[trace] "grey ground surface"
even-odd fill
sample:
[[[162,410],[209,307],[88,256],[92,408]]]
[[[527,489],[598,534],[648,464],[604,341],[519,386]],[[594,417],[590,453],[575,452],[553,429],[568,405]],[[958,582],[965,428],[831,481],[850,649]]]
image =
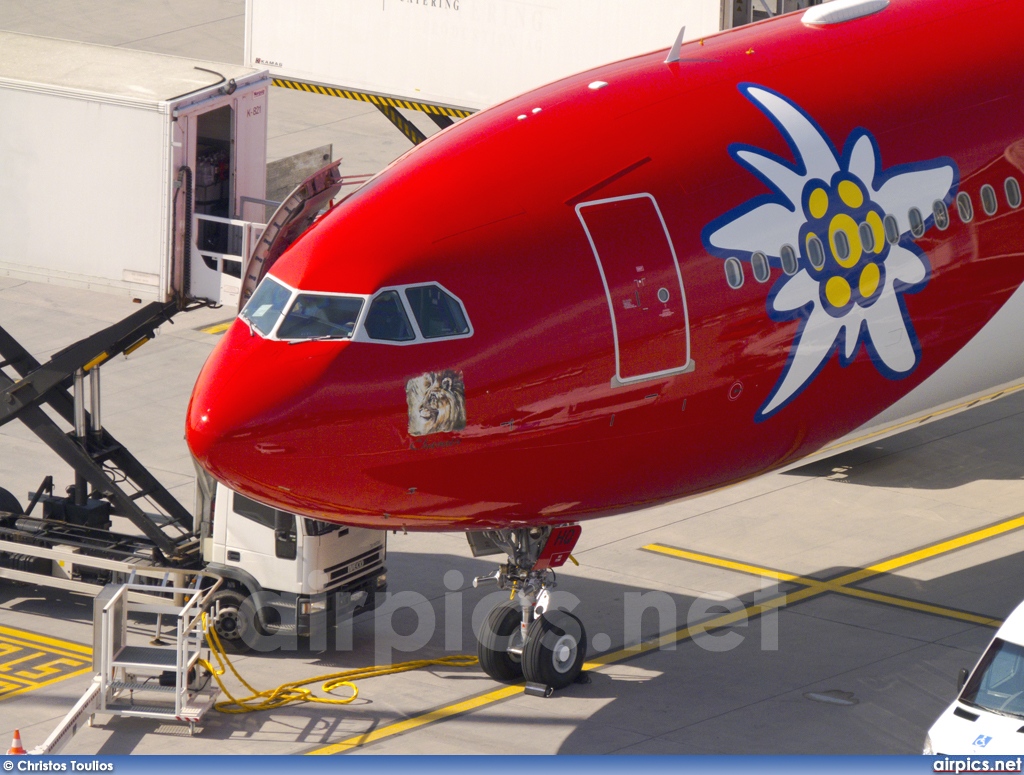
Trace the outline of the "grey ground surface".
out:
[[[876,600],[823,590],[722,630],[592,669],[592,683],[573,686],[549,699],[492,695],[499,687],[475,668],[436,667],[364,681],[357,701],[344,706],[302,705],[248,715],[209,714],[199,735],[189,739],[181,725],[104,716],[75,738],[68,753],[302,753],[407,722],[408,728],[355,749],[367,753],[915,753],[927,729],[954,695],[957,669],[972,664],[993,633],[991,627],[897,604],[902,598],[1000,619],[1024,596],[1020,572],[1024,533],[1007,533],[870,577],[858,587],[887,597]],[[767,476],[703,497],[586,525],[576,554],[582,566],[560,572],[562,602],[574,602],[590,634],[592,658],[721,611],[803,588],[761,577],[758,568],[825,580],[1015,516],[1024,510],[1024,394],[1017,395],[795,471]],[[472,558],[461,535],[394,535],[389,540],[390,602],[354,622],[351,650],[277,652],[234,659],[241,673],[258,689],[347,668],[475,651],[474,627],[494,593],[470,588],[471,577],[492,570],[492,562]],[[104,423],[187,504],[192,504],[192,468],[181,435],[190,386],[217,338],[197,330],[226,316],[221,310],[184,314],[132,357],[104,366]],[[243,4],[240,0],[96,2],[0,0],[0,28],[237,63],[242,60]],[[269,157],[275,159],[330,142],[350,172],[375,172],[409,145],[371,105],[276,89],[271,93]],[[0,279],[0,321],[41,360],[67,344],[130,313],[128,299],[55,286]],[[91,599],[29,587],[0,583],[0,625],[79,644],[92,643]],[[18,726],[28,747],[40,743],[90,682],[87,673],[0,701],[0,741]],[[22,497],[50,472],[61,490],[72,480],[65,468],[20,425],[0,426],[0,484]],[[751,565],[732,569],[646,551],[655,543]],[[479,706],[424,727],[422,715],[475,697]],[[651,606],[636,628],[628,623],[638,601]],[[0,655],[0,676],[19,667]],[[431,122],[410,115],[429,134]]]

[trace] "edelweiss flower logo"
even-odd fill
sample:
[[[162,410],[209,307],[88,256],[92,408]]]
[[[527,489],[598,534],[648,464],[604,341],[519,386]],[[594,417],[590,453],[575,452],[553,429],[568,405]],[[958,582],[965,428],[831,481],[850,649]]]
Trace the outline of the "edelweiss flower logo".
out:
[[[795,165],[753,147],[736,145],[729,148],[734,159],[766,183],[774,193],[757,198],[713,221],[701,235],[708,251],[724,259],[759,260],[783,271],[768,297],[768,313],[774,320],[803,320],[782,375],[756,417],[761,421],[787,405],[808,385],[836,351],[842,365],[849,365],[863,343],[878,371],[892,380],[908,376],[919,363],[920,347],[902,296],[923,289],[931,273],[927,257],[913,242],[912,227],[918,236],[932,224],[935,203],[951,201],[959,175],[953,161],[945,158],[883,170],[878,145],[867,130],[854,130],[840,155],[815,122],[794,103],[763,87],[744,85],[740,90],[774,122],[794,152]],[[755,280],[768,281],[769,272],[753,267]]]

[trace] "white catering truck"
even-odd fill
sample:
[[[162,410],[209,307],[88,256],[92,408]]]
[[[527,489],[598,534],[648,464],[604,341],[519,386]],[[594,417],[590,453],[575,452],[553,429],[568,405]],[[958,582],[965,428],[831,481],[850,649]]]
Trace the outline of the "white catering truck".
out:
[[[267,70],[0,31],[0,235],[0,275],[114,291],[142,299],[166,299],[175,293],[236,305],[243,250],[253,237],[250,222],[264,222],[268,95],[269,79]]]
[[[0,482],[0,579],[97,595],[107,583],[139,582],[181,588],[198,578],[221,578],[210,607],[221,638],[252,646],[259,638],[284,633],[307,635],[333,619],[371,608],[386,584],[385,533],[338,526],[271,509],[223,487],[198,470],[196,509],[185,509],[100,421],[100,373],[103,362],[141,347],[165,321],[198,304],[224,304],[232,313],[237,308],[243,273],[256,245],[277,255],[316,215],[320,200],[296,201],[301,185],[265,228],[267,113],[269,80],[267,70],[0,32],[0,275],[123,293],[148,302],[130,316],[63,349],[42,365],[0,325],[0,425],[19,419],[76,472],[67,495],[56,495],[49,476],[25,505]],[[338,189],[317,189],[325,199]]]

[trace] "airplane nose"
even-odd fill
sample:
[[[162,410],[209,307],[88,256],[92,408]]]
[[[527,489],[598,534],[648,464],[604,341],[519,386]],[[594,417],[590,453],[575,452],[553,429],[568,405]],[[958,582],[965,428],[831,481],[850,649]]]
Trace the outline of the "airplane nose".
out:
[[[215,349],[200,373],[193,391],[186,418],[186,439],[191,452],[204,468],[226,484],[244,490],[262,489],[274,476],[268,468],[275,447],[274,430],[286,417],[291,408],[299,405],[346,343],[303,343],[291,345],[285,342],[266,340],[252,333],[244,322],[236,321]]]

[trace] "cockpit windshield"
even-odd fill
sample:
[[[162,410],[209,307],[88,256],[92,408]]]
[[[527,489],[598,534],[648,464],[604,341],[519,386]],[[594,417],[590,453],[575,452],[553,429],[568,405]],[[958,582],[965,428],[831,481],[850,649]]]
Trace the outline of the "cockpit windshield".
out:
[[[265,336],[269,336],[281,315],[291,296],[292,292],[268,275],[260,284],[239,315],[246,320],[257,330]]]
[[[473,330],[461,301],[437,283],[392,286],[380,289],[373,295],[321,291],[317,292],[295,289],[267,274],[240,313],[240,317],[265,338],[285,341],[292,344],[305,341],[348,340],[405,345],[413,345],[429,341],[473,336]]]
[[[1016,644],[996,638],[974,671],[960,696],[960,701],[964,704],[985,709],[999,714],[1016,717],[1024,717],[1024,648]]]
[[[347,339],[352,337],[356,322],[363,304],[363,298],[357,297],[299,293],[277,332],[278,338],[287,340],[302,339]]]

